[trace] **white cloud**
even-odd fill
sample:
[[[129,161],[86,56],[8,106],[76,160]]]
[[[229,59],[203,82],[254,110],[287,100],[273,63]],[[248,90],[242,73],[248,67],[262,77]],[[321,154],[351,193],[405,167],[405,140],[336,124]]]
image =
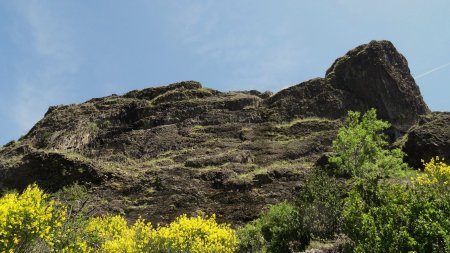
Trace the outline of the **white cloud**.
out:
[[[50,8],[40,1],[28,1],[26,2],[18,2],[15,6],[18,16],[21,20],[28,28],[30,41],[25,42],[21,41],[19,46],[28,48],[22,50],[27,52],[26,59],[17,64],[18,74],[16,86],[17,91],[12,113],[21,134],[29,130],[42,116],[49,106],[57,103],[61,103],[67,95],[69,87],[66,76],[77,72],[79,68],[80,60],[70,39],[71,33],[64,24],[64,19],[55,15]]]

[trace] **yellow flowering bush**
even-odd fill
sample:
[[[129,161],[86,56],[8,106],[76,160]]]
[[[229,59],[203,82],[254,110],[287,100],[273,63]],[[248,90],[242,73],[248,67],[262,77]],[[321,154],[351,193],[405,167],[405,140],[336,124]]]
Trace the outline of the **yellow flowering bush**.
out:
[[[58,204],[53,201],[47,199],[49,196],[35,185],[31,185],[21,194],[13,193],[9,193],[0,198],[0,252],[31,252],[30,248],[34,247],[38,244],[42,247],[46,247],[50,248],[54,246],[55,242],[55,238],[59,238],[59,229],[65,220],[65,212],[64,208],[54,208]]]
[[[218,224],[214,215],[210,217],[202,215],[190,218],[185,215],[180,216],[173,222],[166,226],[153,227],[142,219],[138,219],[132,226],[128,225],[124,217],[119,215],[90,218],[84,217],[68,217],[67,207],[56,201],[50,200],[44,192],[35,185],[31,185],[21,194],[9,193],[0,198],[0,253],[42,252],[87,253],[95,252],[112,253],[120,252],[127,253],[155,252],[188,253],[229,253],[236,251],[238,241],[234,230],[227,224]]]
[[[424,163],[424,173],[418,175],[415,180],[417,184],[422,185],[434,185],[440,187],[450,187],[450,166],[444,163],[444,159],[437,157],[431,159],[429,163]]]
[[[92,218],[86,228],[86,233],[91,236],[91,239],[97,252],[113,253],[118,252],[136,253],[141,252],[150,252],[150,243],[152,228],[150,224],[141,219],[137,220],[133,226],[128,227],[127,222],[122,216],[107,216],[105,217]]]
[[[126,220],[121,216],[110,216],[91,218],[84,231],[84,235],[90,246],[83,250],[79,250],[79,252],[97,252],[112,253],[116,252],[137,253],[141,252],[202,253],[222,253],[235,252],[237,248],[237,237],[234,231],[227,225],[217,223],[214,215],[210,217],[201,216],[189,218],[185,215],[182,215],[173,222],[166,226],[159,226],[155,229],[148,223],[141,219],[138,219],[133,226],[129,227]]]
[[[93,252],[92,248],[88,245],[87,241],[82,240],[80,237],[76,237],[71,241],[69,241],[67,245],[60,250],[61,253],[88,253]],[[56,252],[60,252],[58,251],[56,250]]]
[[[216,222],[215,215],[208,217],[199,216],[190,218],[185,215],[182,215],[169,225],[164,227],[158,227],[152,234],[152,243],[154,252],[167,252],[180,253],[184,252],[195,253],[223,253],[234,252],[236,251],[238,242],[236,233],[229,225],[219,224]]]

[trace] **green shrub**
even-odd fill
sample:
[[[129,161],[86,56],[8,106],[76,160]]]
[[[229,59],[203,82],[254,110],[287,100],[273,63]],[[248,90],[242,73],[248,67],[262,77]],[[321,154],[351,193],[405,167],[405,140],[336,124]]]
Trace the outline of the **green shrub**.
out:
[[[300,236],[299,226],[297,210],[294,206],[286,202],[283,202],[276,205],[272,205],[267,212],[263,213],[260,218],[261,226],[261,231],[264,238],[268,243],[268,252],[288,252],[290,248],[297,248],[299,243],[298,240]]]
[[[267,253],[267,249],[266,242],[262,234],[261,229],[261,224],[258,219],[247,224],[243,228],[238,229],[237,234],[239,241],[238,252]]]
[[[342,222],[341,218],[341,214],[343,207],[343,200],[347,192],[346,185],[344,181],[338,178],[329,175],[320,168],[317,168],[306,176],[305,180],[300,190],[296,204],[298,211],[300,224],[302,224],[301,230],[308,234],[311,238],[316,240],[329,239],[334,239],[341,231]]]
[[[275,205],[271,205],[267,211],[261,213],[258,219],[240,229],[238,233],[240,241],[239,252],[289,252],[293,250],[301,250],[305,248],[309,241],[307,234],[301,232],[298,219],[298,212],[295,206],[286,202],[282,202]]]
[[[359,185],[352,190],[346,200],[343,215],[345,232],[355,243],[355,252],[450,252],[450,222],[449,218],[450,206],[449,195],[443,195],[432,188],[410,186],[388,183],[374,185]]]

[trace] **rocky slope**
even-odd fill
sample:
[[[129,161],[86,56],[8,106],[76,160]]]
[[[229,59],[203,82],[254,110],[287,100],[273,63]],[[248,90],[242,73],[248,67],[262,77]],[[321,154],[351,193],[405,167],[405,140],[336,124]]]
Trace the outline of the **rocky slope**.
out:
[[[348,110],[364,111],[372,107],[378,108],[379,116],[392,123],[391,135],[393,139],[401,136],[420,119],[420,123],[409,131],[404,149],[412,154],[425,146],[433,148],[430,142],[420,143],[430,125],[435,126],[434,121],[426,121],[429,111],[409,71],[406,60],[389,41],[373,41],[354,49],[335,61],[324,77],[309,80],[276,93],[252,91],[222,92],[202,87],[199,82],[189,81],[91,100],[81,104],[50,107],[45,116],[26,136],[3,147],[0,152],[0,188],[22,188],[34,181],[52,192],[77,182],[87,185],[98,212],[122,213],[131,219],[141,216],[154,222],[167,222],[181,213],[193,213],[199,210],[217,214],[219,218],[237,225],[253,219],[265,205],[294,197],[303,177],[323,154],[328,151],[339,127]],[[444,146],[444,144],[432,141],[433,145]],[[438,128],[448,134],[450,130]]]

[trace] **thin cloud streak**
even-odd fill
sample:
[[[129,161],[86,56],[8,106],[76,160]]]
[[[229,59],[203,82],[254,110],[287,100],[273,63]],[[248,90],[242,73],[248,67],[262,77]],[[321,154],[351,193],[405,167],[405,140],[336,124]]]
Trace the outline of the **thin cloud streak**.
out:
[[[442,69],[445,68],[450,65],[450,62],[449,62],[445,64],[432,69],[428,71],[418,75],[414,76],[414,77],[416,80],[428,75],[434,72]]]

